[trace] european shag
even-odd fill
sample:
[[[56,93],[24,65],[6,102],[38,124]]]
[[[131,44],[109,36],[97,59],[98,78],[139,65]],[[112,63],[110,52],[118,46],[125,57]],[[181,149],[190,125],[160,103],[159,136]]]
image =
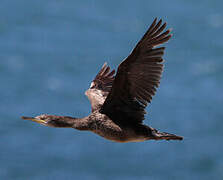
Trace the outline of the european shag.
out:
[[[43,125],[52,127],[71,128],[84,131],[91,131],[109,140],[117,142],[138,142],[148,140],[182,140],[183,137],[168,133],[162,132],[143,124],[145,109],[148,103],[150,103],[160,83],[161,76],[163,69],[163,56],[165,47],[156,47],[166,42],[171,38],[172,34],[170,34],[171,30],[169,29],[164,32],[163,31],[166,27],[166,23],[162,23],[162,20],[157,21],[156,17],[145,34],[127,58],[123,60],[119,66],[115,76],[115,70],[110,71],[110,67],[105,63],[91,84],[89,89],[85,93],[91,103],[92,111],[89,116],[82,118],[77,118],[66,116],[47,115],[47,114],[34,117],[22,117],[22,119],[34,121]]]

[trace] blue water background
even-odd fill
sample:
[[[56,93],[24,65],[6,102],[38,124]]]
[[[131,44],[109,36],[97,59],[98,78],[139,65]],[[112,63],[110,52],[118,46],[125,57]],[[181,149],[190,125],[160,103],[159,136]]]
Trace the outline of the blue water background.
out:
[[[222,141],[223,133],[223,111],[222,107],[223,97],[223,1],[217,0],[180,0],[165,1],[161,0],[151,1],[146,0],[134,1],[129,0],[115,1],[89,0],[81,1],[70,0],[64,1],[54,0],[1,0],[0,7],[0,180],[46,180],[95,179],[111,180],[115,179],[130,180],[208,180],[212,179],[219,180],[223,179],[223,145]],[[168,27],[173,27],[173,38],[166,44],[165,69],[160,87],[151,105],[147,108],[148,112],[145,123],[163,131],[175,133],[185,137],[183,142],[150,141],[139,143],[133,143],[121,144],[110,142],[90,132],[81,132],[71,129],[57,129],[44,127],[34,123],[21,120],[21,115],[34,116],[44,113],[80,117],[90,114],[90,105],[83,92],[89,87],[91,81],[106,60],[112,68],[117,68],[119,62],[127,56],[151,23],[155,17],[159,17],[168,22]]]

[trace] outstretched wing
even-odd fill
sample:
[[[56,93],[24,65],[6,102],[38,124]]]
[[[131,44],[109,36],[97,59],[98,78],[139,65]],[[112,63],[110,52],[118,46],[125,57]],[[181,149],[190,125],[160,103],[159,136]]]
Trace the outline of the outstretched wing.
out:
[[[164,53],[164,47],[156,48],[155,47],[168,41],[171,37],[170,30],[168,30],[162,33],[166,26],[165,22],[162,26],[162,19],[158,23],[156,18],[151,25],[148,30],[142,38],[138,43],[130,55],[119,65],[117,73],[112,88],[103,105],[101,108],[100,112],[108,115],[111,119],[125,123],[140,123],[144,120],[145,108],[148,105],[146,104],[151,102],[153,96],[155,95],[156,89],[159,85],[161,76],[163,69],[163,61],[162,57]],[[127,120],[129,122],[123,122]]]
[[[114,78],[115,70],[110,71],[110,67],[106,65],[108,64],[106,63],[105,62],[101,69],[92,82],[89,89],[85,92],[86,96],[87,96],[91,103],[92,108],[92,112],[95,110],[100,108],[103,104],[107,96],[111,89]]]

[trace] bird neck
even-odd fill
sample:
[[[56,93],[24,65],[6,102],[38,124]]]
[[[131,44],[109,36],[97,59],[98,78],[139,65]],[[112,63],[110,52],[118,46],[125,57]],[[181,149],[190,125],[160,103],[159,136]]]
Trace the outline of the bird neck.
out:
[[[53,115],[54,117],[53,116],[54,120],[55,118],[53,126],[55,127],[68,128],[74,128],[80,130],[87,130],[88,128],[88,117],[82,118],[78,118],[67,116],[57,116]]]
[[[73,124],[75,124],[75,122],[80,120],[80,118],[78,118],[67,116],[57,116],[56,120],[57,118],[57,123],[61,125],[61,127],[65,126],[63,127],[68,127],[72,128]]]

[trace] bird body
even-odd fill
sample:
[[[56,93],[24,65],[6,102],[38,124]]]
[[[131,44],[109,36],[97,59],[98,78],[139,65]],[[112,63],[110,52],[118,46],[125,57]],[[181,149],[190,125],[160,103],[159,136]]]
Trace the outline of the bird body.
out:
[[[162,26],[162,19],[157,23],[157,19],[155,19],[145,34],[130,54],[119,66],[116,74],[114,77],[115,70],[111,71],[106,62],[101,69],[92,82],[89,89],[85,93],[85,94],[91,102],[92,112],[89,116],[82,118],[77,118],[66,116],[42,115],[35,117],[22,117],[23,119],[35,121],[46,126],[66,128],[68,127],[84,131],[90,131],[97,134],[106,139],[117,142],[137,142],[154,139],[155,140],[182,140],[182,137],[167,133],[161,132],[153,128],[143,124],[146,105],[151,102],[153,96],[155,95],[156,89],[159,85],[161,76],[163,70],[162,57],[164,53],[164,47],[155,48],[157,46],[166,42],[171,38],[170,29],[162,33],[166,26],[165,22]]]
[[[106,139],[111,140],[117,142],[134,142],[147,140],[145,139],[149,137],[149,136],[150,135],[145,133],[146,128],[144,129],[143,130],[144,125],[139,125],[132,127],[131,125],[127,125],[117,124],[106,115],[96,111],[89,116],[89,119],[91,119],[92,126],[90,126],[91,128],[89,130],[97,134]]]

